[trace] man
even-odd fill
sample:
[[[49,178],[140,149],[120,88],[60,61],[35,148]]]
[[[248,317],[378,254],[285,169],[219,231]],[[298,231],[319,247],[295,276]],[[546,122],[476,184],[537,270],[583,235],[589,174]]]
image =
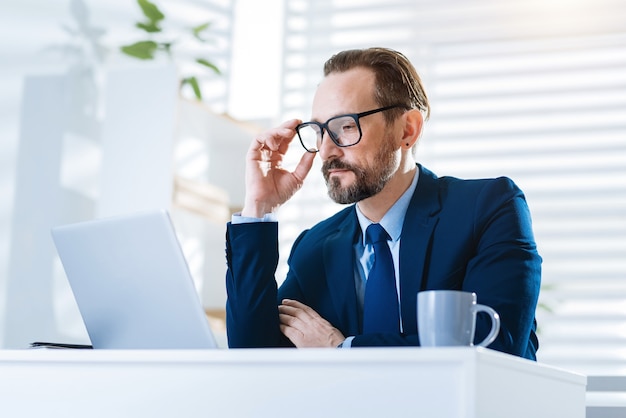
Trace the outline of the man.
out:
[[[501,331],[489,348],[535,360],[538,346],[534,316],[539,292],[541,259],[536,251],[530,217],[524,195],[510,179],[462,180],[449,177],[439,178],[415,161],[415,149],[430,108],[419,77],[410,62],[401,53],[383,48],[343,51],[326,61],[323,78],[314,97],[311,122],[289,121],[254,138],[247,154],[245,203],[242,211],[227,226],[227,327],[229,347],[342,347],[419,345],[416,315],[417,292],[425,289],[452,289],[476,292],[479,303],[493,307],[501,317]],[[294,242],[288,262],[290,271],[279,290],[274,277],[278,260],[278,225],[271,214],[301,187],[317,153],[323,162],[322,171],[332,200],[350,206],[302,233]],[[280,167],[290,142],[297,136],[306,150],[292,173]],[[476,340],[481,341],[490,329],[489,318],[477,317]],[[369,224],[382,231],[383,246],[370,241]],[[391,277],[381,290],[379,276]],[[387,273],[373,273],[386,263]],[[381,303],[382,294],[394,295]],[[385,317],[385,326],[375,323]]]

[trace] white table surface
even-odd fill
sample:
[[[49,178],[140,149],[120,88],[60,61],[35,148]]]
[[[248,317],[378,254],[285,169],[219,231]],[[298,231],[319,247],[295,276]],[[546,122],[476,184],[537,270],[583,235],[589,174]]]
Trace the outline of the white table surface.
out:
[[[447,418],[584,417],[586,377],[523,359],[480,348],[373,348],[348,350],[320,349],[163,350],[67,350],[41,349],[0,351],[0,416],[15,417],[27,416],[154,417],[265,417],[281,415],[304,417],[383,417],[404,416]]]

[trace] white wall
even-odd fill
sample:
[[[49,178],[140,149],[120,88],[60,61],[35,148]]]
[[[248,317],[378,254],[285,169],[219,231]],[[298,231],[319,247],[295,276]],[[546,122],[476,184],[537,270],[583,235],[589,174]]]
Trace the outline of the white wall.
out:
[[[11,327],[28,329],[45,322],[41,317],[48,308],[40,297],[57,291],[58,284],[50,283],[42,288],[35,279],[32,284],[19,283],[23,292],[32,287],[32,297],[10,299],[15,283],[9,275],[12,251],[11,244],[17,237],[11,234],[18,228],[11,221],[19,218],[14,211],[16,188],[19,139],[25,131],[20,128],[24,78],[33,75],[65,74],[77,64],[73,56],[60,52],[69,46],[83,48],[85,43],[64,31],[63,26],[74,30],[78,27],[70,9],[82,3],[77,0],[51,2],[42,0],[0,2],[0,36],[4,40],[0,45],[0,148],[0,263],[0,346],[15,346],[15,342],[5,341],[7,323],[11,322]],[[202,76],[205,101],[217,113],[228,109],[231,66],[234,2],[211,0],[188,0],[177,2],[155,1],[167,15],[165,27],[178,33],[185,28],[208,21],[212,21],[211,32],[214,41],[200,51],[217,64],[224,73],[220,76]],[[87,5],[89,24],[105,31],[101,39],[109,53],[104,69],[142,68],[145,64],[124,56],[118,52],[118,47],[146,37],[134,28],[134,23],[142,18],[139,8],[133,0],[85,0],[82,4]],[[82,159],[87,171],[70,173],[77,165],[61,170],[59,181],[74,180],[73,187],[93,192],[96,181],[89,157],[98,164],[98,151],[86,141],[71,139],[75,159]],[[244,128],[221,129],[216,136],[225,136],[232,144],[230,153],[242,153],[251,133]],[[85,332],[76,321],[77,313],[70,300],[65,311],[55,313],[60,320],[69,319],[64,325],[68,336],[78,339]],[[194,215],[178,211],[182,235],[189,238],[194,222]],[[223,262],[223,234],[221,228],[205,229],[212,236],[219,236],[219,255]],[[185,46],[179,56],[191,56],[199,51]],[[61,336],[65,334],[43,333],[33,339]],[[33,312],[33,323],[24,320],[23,315],[27,312]],[[28,268],[28,261],[35,266],[43,260],[33,259],[21,263]],[[39,211],[51,211],[51,206],[32,209],[34,215]],[[186,65],[177,65],[179,73],[190,71]],[[42,165],[22,172],[40,173]],[[237,173],[231,178],[236,182],[241,182],[241,174]],[[71,299],[65,287],[60,298]],[[223,123],[219,117],[208,115],[217,124]],[[49,143],[42,143],[40,154],[44,154]],[[219,148],[214,142],[223,138],[203,138],[214,141],[213,148]],[[236,193],[233,204],[241,200],[240,193]],[[20,242],[27,242],[29,236],[19,236]],[[30,152],[38,152],[36,140]],[[32,276],[38,276],[37,268],[32,268]],[[203,270],[203,265],[194,262],[198,270]],[[216,299],[206,296],[216,304],[223,296]],[[32,165],[32,160],[25,156],[24,161]],[[213,245],[217,245],[217,239],[211,239]],[[56,305],[66,303],[57,299]],[[228,183],[219,186],[229,188]],[[40,155],[46,161],[46,155]]]

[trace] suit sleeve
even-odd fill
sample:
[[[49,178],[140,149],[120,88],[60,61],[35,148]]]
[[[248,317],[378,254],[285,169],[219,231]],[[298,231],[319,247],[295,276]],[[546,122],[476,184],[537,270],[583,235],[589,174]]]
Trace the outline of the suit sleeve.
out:
[[[541,272],[541,258],[538,253],[534,239],[530,214],[523,193],[512,181],[506,178],[500,178],[485,187],[479,195],[474,207],[475,229],[474,234],[477,238],[475,255],[468,263],[462,290],[475,292],[478,296],[478,302],[492,307],[500,314],[501,328],[497,339],[488,347],[504,352],[528,358],[535,359],[538,346],[536,334],[535,312],[539,295]],[[490,319],[485,315],[477,317],[476,341],[483,340],[490,328]]]
[[[226,285],[227,294],[226,315],[227,334],[229,347],[236,348],[269,347],[290,346],[289,341],[280,333],[277,299],[277,285],[275,279],[275,274],[278,262],[278,225],[275,221],[243,224],[228,224],[226,236],[226,254],[227,262]]]

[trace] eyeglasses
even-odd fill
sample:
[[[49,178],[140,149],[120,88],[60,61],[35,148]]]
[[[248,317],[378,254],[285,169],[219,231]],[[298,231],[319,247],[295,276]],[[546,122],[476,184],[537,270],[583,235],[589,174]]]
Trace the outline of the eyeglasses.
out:
[[[305,150],[312,153],[318,152],[322,142],[324,129],[333,142],[339,147],[347,147],[355,145],[361,140],[362,132],[359,119],[363,117],[395,108],[405,106],[397,104],[360,113],[340,115],[329,119],[324,123],[313,121],[301,123],[295,128],[301,143]]]

